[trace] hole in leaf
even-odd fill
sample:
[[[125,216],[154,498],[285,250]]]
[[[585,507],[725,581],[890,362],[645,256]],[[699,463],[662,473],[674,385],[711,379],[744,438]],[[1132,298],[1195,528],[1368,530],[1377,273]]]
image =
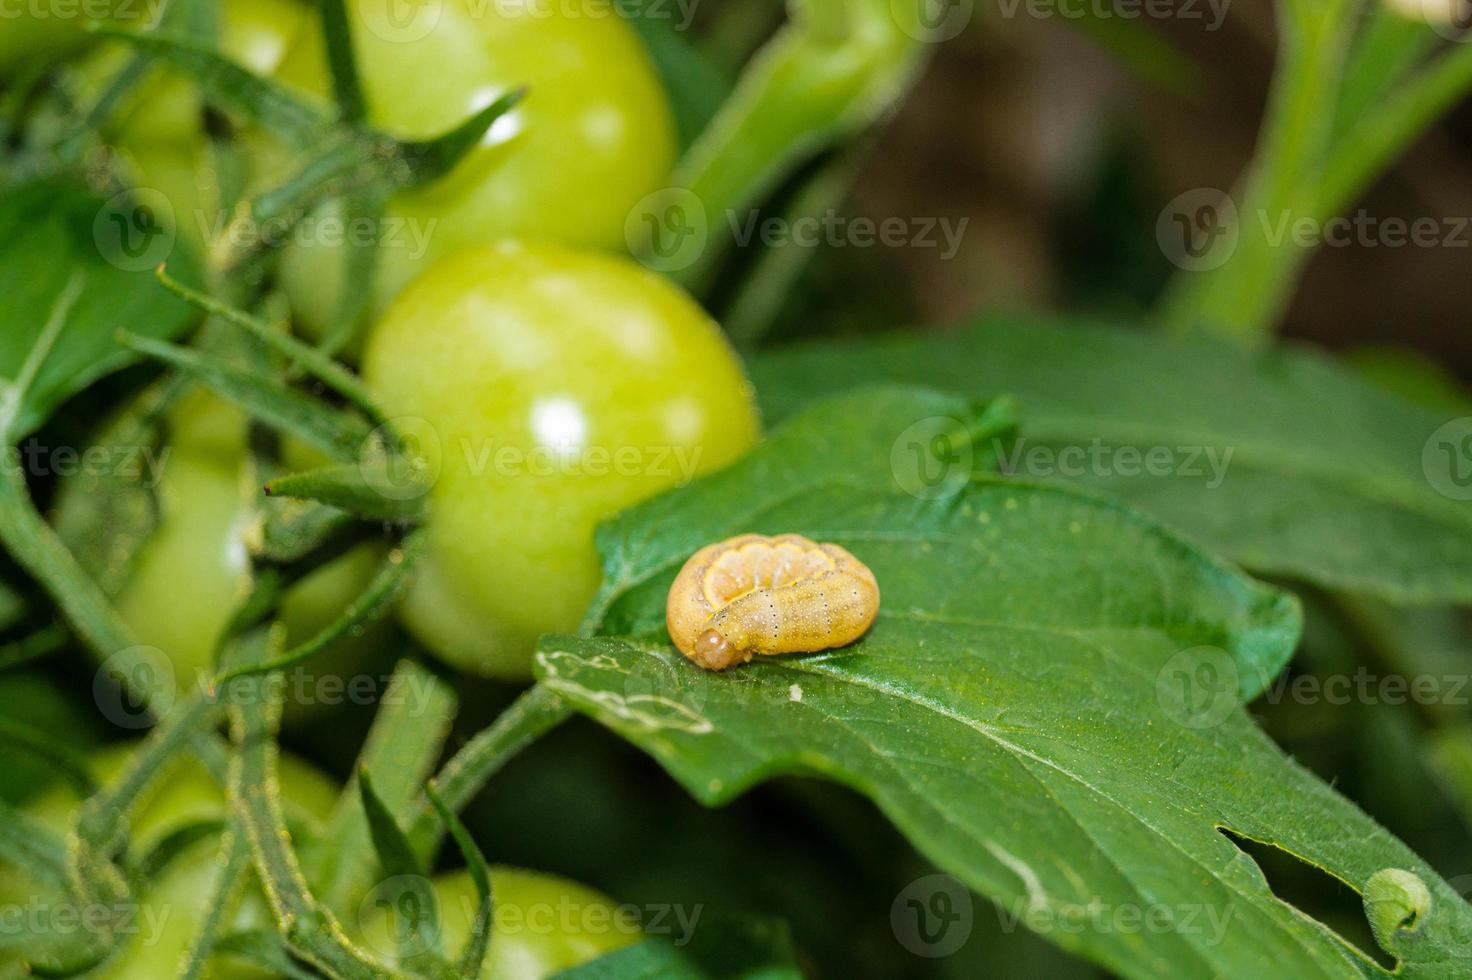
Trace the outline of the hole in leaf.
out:
[[[1387,970],[1395,970],[1396,960],[1378,944],[1366,918],[1361,893],[1322,869],[1275,845],[1262,843],[1240,835],[1226,828],[1217,829],[1258,866],[1275,896],[1325,925],[1343,942]]]

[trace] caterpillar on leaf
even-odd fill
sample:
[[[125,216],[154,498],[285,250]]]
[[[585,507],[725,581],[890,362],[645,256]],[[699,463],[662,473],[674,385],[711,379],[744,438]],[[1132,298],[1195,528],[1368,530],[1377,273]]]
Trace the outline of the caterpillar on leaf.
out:
[[[871,570],[846,550],[831,543],[817,543],[795,533],[773,536],[745,534],[700,549],[684,564],[667,598],[667,627],[673,643],[690,660],[710,670],[721,670],[756,656],[819,651],[844,646],[858,640],[874,622],[880,603],[879,587]]]

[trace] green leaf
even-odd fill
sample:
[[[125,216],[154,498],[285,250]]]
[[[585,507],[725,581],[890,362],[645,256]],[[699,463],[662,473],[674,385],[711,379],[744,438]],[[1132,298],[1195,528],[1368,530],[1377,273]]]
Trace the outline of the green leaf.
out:
[[[1297,348],[1255,353],[1209,339],[1175,340],[1122,330],[1013,319],[984,321],[964,333],[893,336],[852,344],[803,346],[757,359],[751,367],[767,417],[780,420],[809,398],[878,378],[922,382],[974,394],[1013,393],[1023,405],[1023,439],[1009,456],[1016,469],[1035,477],[1068,478],[1128,502],[1253,569],[1403,602],[1472,601],[1472,511],[1435,488],[1455,490],[1461,462],[1436,451],[1432,438],[1448,419],[1381,392],[1321,356]],[[1151,476],[1141,455],[1154,450],[1162,461]]]
[[[482,852],[463,823],[441,796],[432,781],[425,786],[426,797],[453,838],[464,860],[478,897],[478,903],[470,934],[458,963],[459,974],[464,977],[475,978],[481,975],[494,928],[494,894],[489,866]]]
[[[596,542],[604,559],[604,578],[583,630],[664,639],[665,595],[681,564],[704,544],[741,533],[796,532],[849,547],[844,535],[858,535],[857,556],[867,561],[862,543],[870,534],[830,520],[834,499],[869,508],[875,520],[903,522],[906,531],[884,531],[929,560],[946,551],[929,537],[955,527],[985,529],[986,550],[978,567],[956,567],[951,585],[971,596],[954,609],[995,622],[1038,624],[1019,603],[1028,596],[999,590],[996,567],[1021,563],[1030,577],[1066,576],[1076,560],[1074,522],[1082,528],[1109,515],[1118,554],[1109,559],[1118,575],[1112,598],[1173,632],[1184,646],[1211,644],[1231,652],[1244,697],[1259,693],[1287,662],[1298,632],[1293,600],[1243,577],[1118,505],[1056,487],[1015,484],[986,475],[994,449],[1004,450],[1013,415],[1006,400],[981,406],[958,396],[917,389],[875,386],[819,402],[772,433],[762,447],[745,460],[698,483],[700,493],[667,494],[626,512],[601,528]],[[1080,607],[1075,614],[1059,609],[1058,629],[1090,629],[1095,618],[1107,624],[1109,610]],[[1159,590],[1152,571],[1165,563],[1196,586],[1187,596]],[[1059,525],[1034,534],[1028,522],[1046,517]],[[887,603],[892,586],[879,576]]]
[[[296,436],[322,452],[339,459],[353,459],[371,437],[371,430],[360,418],[333,409],[321,401],[292,389],[277,377],[242,368],[221,357],[172,344],[162,343],[130,334],[120,338],[126,347],[176,368],[223,397],[235,403],[261,421],[283,432]]]
[[[363,809],[383,877],[381,888],[386,886],[390,891],[384,897],[397,915],[401,909],[413,909],[412,914],[403,915],[404,924],[394,930],[401,944],[402,963],[415,972],[440,964],[440,934],[437,902],[425,868],[418,859],[390,809],[373,788],[371,775],[367,767],[360,767],[357,780]]]
[[[393,522],[410,522],[424,518],[428,487],[420,481],[420,473],[414,462],[397,456],[364,459],[360,464],[327,467],[279,477],[268,482],[265,489],[267,494],[276,497],[311,500],[352,513],[363,519]]]
[[[338,616],[306,640],[272,658],[251,664],[240,665],[227,670],[215,681],[215,686],[222,686],[235,678],[285,669],[302,663],[331,646],[340,639],[375,622],[387,614],[408,583],[409,573],[420,550],[419,539],[412,537],[402,547],[391,550],[384,558],[375,576]],[[249,622],[249,617],[258,613],[254,603],[247,603],[240,611],[236,621]],[[276,591],[268,585],[268,592]]]
[[[385,420],[359,378],[332,357],[297,340],[287,329],[275,327],[248,313],[214,299],[177,281],[161,266],[155,274],[163,286],[193,306],[243,331],[260,344],[288,358],[294,367],[300,367],[378,424]]]
[[[11,440],[32,433],[65,399],[136,358],[115,340],[120,328],[153,338],[171,338],[183,332],[196,319],[190,308],[157,289],[147,270],[168,254],[181,268],[193,270],[193,260],[145,205],[117,198],[105,202],[74,185],[39,182],[7,189],[0,199],[0,324],[0,417]]]
[[[458,702],[452,689],[428,670],[411,661],[402,661],[391,680],[359,760],[359,769],[367,768],[384,803],[394,814],[407,816],[439,756]],[[370,832],[358,793],[348,787],[331,816],[323,837],[336,842],[334,847],[322,853],[320,866],[313,868],[312,880],[322,883],[323,896],[332,909],[353,910],[371,884],[373,862],[369,846]]]
[[[259,535],[248,536],[247,542],[253,555],[261,562],[287,564],[300,561],[359,525],[353,516],[342,510],[313,502],[282,497],[262,504],[260,511]]]
[[[68,857],[66,842],[23,812],[0,801],[0,861],[9,867],[21,868],[34,875],[41,881],[52,884],[63,884],[67,881]]]
[[[417,187],[432,183],[448,175],[454,167],[482,142],[484,136],[494,122],[515,107],[526,96],[526,88],[517,88],[506,92],[450,130],[431,140],[419,141],[396,141],[396,146],[407,171],[400,181],[405,187]]]
[[[1071,490],[978,476],[942,495],[917,496],[887,488],[813,446],[842,446],[857,431],[893,429],[900,420],[878,409],[875,391],[820,404],[787,424],[741,464],[625,513],[601,539],[620,636],[544,637],[536,660],[542,685],[649,753],[703,804],[722,805],[758,781],[786,773],[833,778],[870,797],[929,859],[1050,940],[1126,977],[1234,976],[1389,977],[1322,924],[1275,897],[1258,866],[1221,831],[1276,846],[1362,891],[1376,874],[1393,867],[1424,883],[1432,901],[1414,933],[1394,933],[1401,977],[1449,979],[1472,970],[1472,910],[1434,871],[1366,815],[1285,756],[1249,719],[1236,694],[1261,686],[1244,675],[1277,669],[1296,645],[1300,616],[1290,596],[1252,581],[1133,512]],[[869,635],[841,651],[759,660],[721,675],[699,670],[671,648],[662,633],[664,587],[695,546],[732,531],[791,531],[844,545],[875,571],[884,598]],[[1116,927],[1123,921],[1166,923],[1153,929]],[[805,486],[782,477],[805,470],[814,476]]]
[[[692,932],[684,946],[665,938],[652,938],[553,975],[558,980],[635,980],[641,978],[668,980],[803,980],[788,927],[783,921],[703,911],[699,927]]]
[[[277,82],[259,76],[208,46],[184,36],[169,36],[159,33],[140,34],[128,31],[105,29],[97,33],[130,45],[143,54],[170,65],[195,80],[209,103],[221,109],[237,111],[299,147],[308,146],[317,141],[334,121]]]

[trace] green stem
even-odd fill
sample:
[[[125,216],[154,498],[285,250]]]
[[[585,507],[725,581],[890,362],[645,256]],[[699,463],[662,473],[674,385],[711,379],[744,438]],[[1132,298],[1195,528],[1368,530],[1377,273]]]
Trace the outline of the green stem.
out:
[[[205,917],[189,948],[187,957],[178,975],[180,980],[195,980],[205,974],[207,963],[226,925],[226,919],[232,912],[244,882],[251,854],[248,842],[242,828],[233,825],[227,829],[220,842],[218,862],[220,867],[213,884]]]
[[[1339,213],[1352,204],[1414,141],[1420,134],[1461,99],[1472,86],[1472,44],[1465,44],[1444,53],[1368,111],[1359,123],[1350,127],[1341,143],[1354,151],[1334,155],[1326,168],[1319,191],[1322,213],[1329,215]]]
[[[386,613],[401,593],[418,550],[415,538],[411,538],[403,548],[393,549],[386,557],[374,578],[337,619],[310,638],[276,657],[259,663],[240,666],[223,672],[211,685],[212,689],[220,688],[235,678],[267,673],[297,665],[329,646],[350,632],[376,620]]]
[[[125,683],[137,677],[139,669],[149,670],[151,666],[100,588],[78,563],[69,550],[33,506],[21,472],[12,465],[0,465],[0,541],[13,559],[49,593],[76,632]],[[147,695],[147,691],[129,691],[133,695]]]
[[[791,5],[792,20],[753,58],[727,102],[681,160],[672,182],[700,206],[694,227],[703,224],[709,240],[685,267],[669,270],[697,293],[712,277],[728,242],[726,234],[731,217],[761,201],[797,165],[831,146],[862,131],[888,111],[909,89],[932,46],[905,32],[888,0],[810,0]],[[660,200],[649,214],[640,216],[649,239],[638,248],[656,262],[667,261],[670,244],[683,251],[689,216],[683,216],[679,229],[671,225],[670,200]],[[681,236],[679,241],[660,241],[672,232]]]
[[[488,727],[475,736],[448,761],[434,781],[442,802],[455,812],[463,809],[498,771],[526,747],[570,717],[573,711],[560,697],[540,683],[525,692]],[[409,831],[409,839],[426,861],[435,849],[444,831],[443,823],[434,807],[427,801],[421,804]]]
[[[361,411],[375,425],[382,425],[387,420],[359,378],[332,357],[296,339],[285,329],[278,329],[247,313],[182,284],[167,274],[162,264],[155,273],[164,287],[200,310],[240,329],[298,365]]]
[[[1333,0],[1321,8],[1309,10],[1301,2],[1287,2],[1279,17],[1282,34],[1278,66],[1262,136],[1237,207],[1236,236],[1218,238],[1215,255],[1228,254],[1219,266],[1204,272],[1184,272],[1178,275],[1163,303],[1163,320],[1177,330],[1205,329],[1250,342],[1259,342],[1269,335],[1285,307],[1309,251],[1293,242],[1290,234],[1294,221],[1318,215],[1316,184],[1330,151],[1340,82],[1352,42],[1355,19],[1347,0]]]
[[[294,852],[281,804],[277,770],[278,749],[275,738],[280,712],[280,696],[268,692],[269,683],[280,676],[243,678],[235,683],[231,714],[233,735],[237,748],[232,760],[230,798],[237,817],[244,826],[260,878],[289,947],[297,955],[340,980],[381,980],[402,975],[376,962],[352,944],[337,919],[317,902],[309,889]]]

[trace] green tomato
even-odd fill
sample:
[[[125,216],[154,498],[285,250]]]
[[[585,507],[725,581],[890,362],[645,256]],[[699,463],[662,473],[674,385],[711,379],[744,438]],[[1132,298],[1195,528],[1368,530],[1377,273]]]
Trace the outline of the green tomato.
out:
[[[172,663],[178,685],[186,686],[212,667],[215,644],[251,583],[250,559],[244,537],[250,517],[246,502],[247,485],[237,463],[210,455],[175,451],[165,459],[157,492],[160,523],[139,553],[127,585],[115,600],[116,608],[139,642],[162,650]]]
[[[399,289],[435,259],[466,246],[491,244],[503,238],[535,239],[600,248],[623,249],[625,219],[638,200],[665,184],[675,155],[675,129],[667,95],[637,33],[612,7],[594,0],[570,0],[558,4],[483,3],[472,0],[451,0],[408,7],[395,0],[347,0],[348,15],[372,125],[397,136],[422,140],[446,132],[514,87],[528,86],[525,100],[493,126],[483,143],[442,181],[392,198],[382,231],[370,313],[376,317]],[[318,334],[333,318],[341,296],[342,236],[331,231],[338,212],[330,208],[307,219],[284,256],[279,274],[298,319]],[[324,100],[330,89],[321,40],[308,32],[289,54],[278,76],[286,83]]]
[[[250,501],[260,491],[244,463],[246,422],[239,410],[203,392],[188,395],[170,412],[172,438],[156,490],[161,520],[139,553],[126,586],[114,601],[120,615],[140,643],[160,649],[167,657],[179,688],[192,683],[212,668],[216,642],[251,582],[251,561],[245,542],[255,515]],[[285,594],[279,612],[289,643],[304,641],[332,623],[374,576],[385,548],[366,542],[302,578]],[[345,637],[288,674],[290,702],[285,710],[288,723],[298,722],[323,704],[344,696],[338,685],[319,687],[316,682],[329,675],[342,676],[378,667],[372,651],[382,635],[371,629],[358,636]]]
[[[637,942],[641,937],[638,920],[600,893],[560,877],[505,867],[492,867],[491,878],[494,901],[494,926],[488,954],[479,976],[483,980],[539,980]],[[468,941],[479,901],[471,875],[463,871],[437,877],[433,882],[443,953],[454,962]],[[380,956],[391,960],[398,952],[396,930],[402,927],[375,903],[362,925],[366,946]]]
[[[180,959],[203,923],[218,866],[218,839],[209,836],[177,856],[149,886],[128,926],[132,931],[115,957],[86,976],[111,980],[149,980],[176,975]],[[143,854],[173,832],[201,821],[226,820],[229,811],[223,791],[192,757],[183,757],[161,778],[141,809],[131,815],[129,827],[136,854]],[[278,766],[283,800],[289,822],[310,832],[329,815],[340,793],[335,783],[311,767],[285,755]],[[68,908],[66,898],[14,868],[0,868],[0,911],[14,923],[31,923],[30,914]],[[59,833],[66,832],[77,802],[68,790],[57,787],[45,793],[23,808],[28,816]],[[269,927],[270,914],[263,897],[254,886],[243,896],[230,927],[233,931]],[[104,786],[116,780],[136,745],[121,745],[102,750],[93,758],[93,774]],[[221,961],[209,974],[221,980],[250,980],[270,976],[247,965]],[[0,954],[0,966],[6,966],[6,957]]]
[[[493,676],[525,677],[534,640],[540,633],[575,629],[600,577],[592,536],[598,522],[638,501],[733,461],[752,445],[760,432],[750,386],[718,326],[680,289],[628,259],[558,247],[505,243],[449,256],[407,287],[368,337],[363,372],[372,391],[422,453],[432,485],[428,550],[400,610],[405,622],[432,650],[466,669]]]
[[[196,83],[178,72],[155,69],[115,110],[106,125],[120,171],[131,185],[160,193],[173,213],[170,222],[188,244],[200,251],[226,226],[216,169],[203,133],[204,99]],[[219,42],[221,54],[261,75],[275,72],[293,42],[313,18],[309,9],[295,0],[226,0],[219,5]],[[84,99],[97,97],[133,57],[133,50],[120,42],[98,48],[76,66],[73,74]]]

